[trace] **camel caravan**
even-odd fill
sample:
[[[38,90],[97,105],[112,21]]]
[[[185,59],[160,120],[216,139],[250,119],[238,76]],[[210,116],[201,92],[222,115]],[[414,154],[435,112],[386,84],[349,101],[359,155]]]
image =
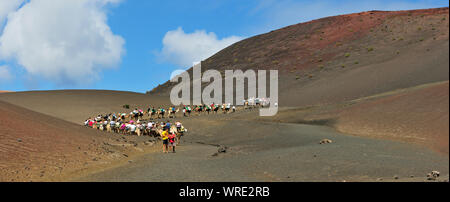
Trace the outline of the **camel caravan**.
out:
[[[161,137],[161,136],[165,130],[170,134],[176,135],[177,144],[179,143],[181,138],[187,131],[179,120],[173,126],[169,121],[163,122],[155,121],[158,119],[165,119],[176,118],[178,112],[182,111],[184,117],[189,117],[194,113],[198,115],[205,114],[218,114],[220,109],[222,114],[235,113],[237,108],[229,103],[225,104],[214,104],[214,103],[210,105],[203,104],[191,106],[182,105],[178,109],[174,106],[170,107],[166,109],[162,107],[158,108],[150,107],[145,111],[141,109],[136,108],[129,113],[111,113],[107,115],[99,115],[94,118],[89,118],[85,120],[84,125],[88,127],[111,133],[115,133],[127,135],[147,136]],[[250,109],[258,107],[266,107],[270,103],[268,99],[256,98],[251,98],[243,101],[243,109]]]
[[[181,122],[177,121],[173,125],[169,122],[141,121],[138,117],[143,117],[138,114],[130,116],[125,115],[121,112],[120,116],[116,116],[116,114],[111,114],[104,116],[100,115],[94,118],[90,118],[85,121],[84,125],[91,128],[96,129],[110,133],[116,133],[126,135],[133,135],[142,136],[146,135],[156,137],[160,137],[163,132],[167,131],[171,134],[176,135],[176,142],[180,143],[182,136],[188,131],[184,127]],[[130,121],[126,121],[127,118],[130,118]]]

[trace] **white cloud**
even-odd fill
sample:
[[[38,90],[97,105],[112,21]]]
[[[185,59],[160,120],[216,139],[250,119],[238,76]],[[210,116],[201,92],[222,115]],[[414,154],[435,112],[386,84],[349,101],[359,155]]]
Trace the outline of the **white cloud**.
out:
[[[7,65],[3,65],[1,66],[0,67],[0,82],[6,82],[12,79],[12,76],[9,70],[9,67]]]
[[[234,36],[218,39],[215,33],[211,32],[208,33],[204,30],[198,30],[192,33],[185,33],[183,29],[180,26],[178,29],[170,31],[166,33],[163,39],[163,48],[160,54],[163,60],[178,65],[182,67],[190,67],[196,62],[206,59],[214,54],[230,45],[243,39],[242,37]]]
[[[30,75],[39,76],[62,85],[77,85],[91,82],[97,79],[99,72],[104,69],[115,67],[119,63],[124,52],[124,39],[118,35],[114,35],[108,26],[104,6],[113,3],[117,3],[121,0],[67,0],[63,1],[45,0],[31,0],[17,10],[9,14],[7,18],[7,23],[0,38],[0,60],[16,60],[19,65],[23,66]]]
[[[0,32],[5,20],[9,13],[10,13],[16,10],[24,1],[25,0],[0,0]]]

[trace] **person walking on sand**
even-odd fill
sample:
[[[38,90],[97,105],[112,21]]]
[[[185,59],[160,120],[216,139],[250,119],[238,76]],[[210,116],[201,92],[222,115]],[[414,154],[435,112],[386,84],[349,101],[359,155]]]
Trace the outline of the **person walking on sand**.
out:
[[[175,141],[176,137],[175,133],[172,132],[168,137],[169,142],[169,146],[172,148],[172,152],[175,153],[175,149],[176,145]]]
[[[169,130],[165,129],[164,130],[161,134],[161,135],[163,142],[163,153],[168,153],[168,149],[169,137],[168,131]]]

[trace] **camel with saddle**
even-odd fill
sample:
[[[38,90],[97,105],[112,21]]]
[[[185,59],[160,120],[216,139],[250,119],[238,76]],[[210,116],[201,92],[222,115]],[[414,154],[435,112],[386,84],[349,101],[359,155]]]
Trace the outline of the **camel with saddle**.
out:
[[[249,102],[246,100],[244,103],[244,109],[248,109],[249,107]]]
[[[176,113],[179,112],[179,109],[174,110],[176,111],[170,110],[169,109],[168,117],[171,118],[176,118]]]
[[[139,110],[138,113],[138,118],[142,120],[144,116],[144,111],[143,110]]]
[[[135,133],[139,136],[144,135],[145,133],[145,126],[143,124],[139,124],[136,126],[136,130]]]
[[[165,113],[165,109],[161,110],[158,110],[157,115],[158,120],[160,118],[166,118],[164,117]]]
[[[212,109],[211,106],[207,105],[209,106],[206,106],[205,111],[209,114],[210,113]]]
[[[163,131],[162,128],[154,128],[152,132],[155,137],[160,137]]]
[[[213,110],[216,115],[219,109],[219,106],[218,105],[214,105],[214,109]]]
[[[225,105],[224,103],[224,111],[225,109],[224,113],[228,113],[229,112],[231,108],[231,104],[229,103]]]
[[[109,133],[111,133],[111,126],[112,125],[108,124],[106,126],[106,131]]]
[[[157,114],[156,110],[153,108],[148,112],[148,117],[151,119],[153,119],[153,116]]]
[[[191,113],[191,111],[192,111],[190,107],[187,107],[186,112],[188,115],[189,117]]]
[[[116,133],[120,133],[120,129],[121,123],[120,122],[116,122],[115,124],[114,131]]]
[[[255,98],[249,98],[247,101],[247,109],[251,109],[255,107]]]
[[[176,134],[176,138],[175,140],[177,144],[180,144],[181,142],[181,137],[185,135],[184,134],[187,132],[187,128],[186,130],[182,125],[181,129],[178,129],[176,126],[172,125],[169,131],[171,133],[172,133]]]

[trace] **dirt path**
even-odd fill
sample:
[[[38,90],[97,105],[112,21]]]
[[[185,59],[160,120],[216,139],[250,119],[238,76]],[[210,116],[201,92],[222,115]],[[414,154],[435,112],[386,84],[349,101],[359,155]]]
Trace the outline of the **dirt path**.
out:
[[[443,176],[441,179],[448,179],[449,163],[449,157],[436,153],[424,148],[407,144],[385,140],[380,140],[351,136],[340,134],[327,127],[296,124],[266,123],[238,121],[228,121],[214,124],[214,119],[210,123],[205,120],[201,123],[197,120],[196,124],[202,124],[207,126],[200,129],[193,128],[185,143],[177,147],[177,153],[164,154],[160,151],[142,156],[125,165],[77,179],[74,181],[344,181],[375,181],[379,180],[388,181],[394,180],[394,176],[398,177],[398,181],[423,181],[427,173],[433,170],[439,170]],[[218,149],[217,145],[227,145],[227,152],[217,154]],[[324,138],[332,139],[334,143],[321,145],[317,143]]]

